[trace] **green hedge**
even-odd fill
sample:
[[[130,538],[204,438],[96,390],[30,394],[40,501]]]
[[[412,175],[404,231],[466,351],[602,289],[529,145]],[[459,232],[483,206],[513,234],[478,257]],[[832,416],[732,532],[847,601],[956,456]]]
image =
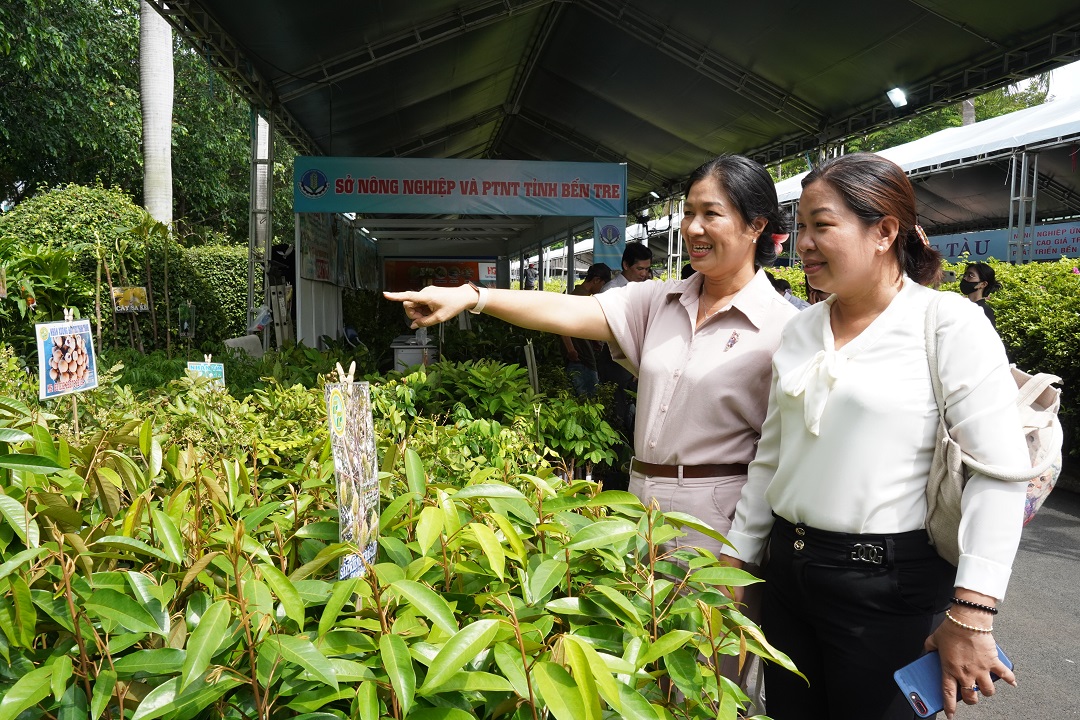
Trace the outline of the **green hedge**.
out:
[[[60,319],[59,309],[72,294],[70,288],[94,284],[96,271],[95,249],[98,244],[108,248],[114,285],[122,285],[116,248],[123,246],[129,285],[145,286],[146,244],[136,231],[148,216],[129,196],[117,190],[68,184],[30,198],[0,217],[0,258],[14,269],[16,259],[44,247],[70,261],[70,274],[65,263],[56,263],[57,268],[66,268],[49,282],[18,276],[18,272],[9,269],[8,285],[13,292],[0,308],[0,339],[14,342],[21,352],[29,351],[18,338],[30,337],[29,324]],[[175,241],[168,243],[170,326],[176,326],[176,308],[187,299],[193,302],[196,319],[195,345],[200,347],[243,333],[246,327],[247,247],[228,243],[226,237],[210,235],[209,243],[186,247]],[[151,278],[159,333],[159,348],[165,345],[165,240],[151,234],[150,247]],[[118,317],[119,336],[114,338],[112,312],[103,275],[102,328],[105,344],[129,344],[126,315]],[[93,293],[82,292],[74,303],[82,317],[94,317]],[[140,314],[138,320],[146,347],[151,347],[152,331],[149,314]],[[38,303],[37,313],[26,313],[24,296],[33,295]],[[19,286],[29,282],[25,291]]]

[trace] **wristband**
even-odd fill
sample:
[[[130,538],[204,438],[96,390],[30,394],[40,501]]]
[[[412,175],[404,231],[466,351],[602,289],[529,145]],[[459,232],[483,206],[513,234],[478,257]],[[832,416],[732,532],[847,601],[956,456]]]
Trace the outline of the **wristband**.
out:
[[[485,287],[476,285],[471,281],[469,281],[468,285],[478,292],[478,300],[474,306],[469,309],[469,313],[477,315],[481,313],[486,305],[488,298],[488,289]]]
[[[971,625],[961,622],[952,616],[949,610],[946,610],[945,615],[946,618],[956,625],[970,631],[987,634],[992,633],[994,627],[985,628]]]
[[[954,604],[982,611],[994,615],[998,615],[998,609],[995,607],[974,602],[962,599],[954,596],[950,601]]]

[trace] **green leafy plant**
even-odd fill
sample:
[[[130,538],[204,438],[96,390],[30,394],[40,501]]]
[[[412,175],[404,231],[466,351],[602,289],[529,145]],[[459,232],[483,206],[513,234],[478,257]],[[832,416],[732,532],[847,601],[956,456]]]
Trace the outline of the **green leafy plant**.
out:
[[[627,492],[602,492],[594,483],[561,481],[547,470],[498,480],[497,468],[480,466],[454,483],[432,482],[415,450],[402,455],[403,472],[385,476],[379,557],[361,580],[333,582],[335,560],[352,549],[338,543],[332,467],[323,432],[271,459],[252,448],[200,446],[161,432],[151,419],[133,419],[111,431],[91,429],[82,445],[53,437],[29,407],[0,398],[0,555],[0,717],[53,714],[117,718],[466,718],[737,717],[745,697],[717,671],[724,657],[757,654],[790,667],[721,590],[755,580],[693,549],[671,547],[681,527],[706,528],[687,516],[644,508]],[[261,423],[307,423],[310,411],[296,395],[285,418]],[[295,391],[276,388],[261,401],[281,407]],[[184,404],[197,404],[201,386],[193,380]],[[221,431],[211,417],[205,433]]]

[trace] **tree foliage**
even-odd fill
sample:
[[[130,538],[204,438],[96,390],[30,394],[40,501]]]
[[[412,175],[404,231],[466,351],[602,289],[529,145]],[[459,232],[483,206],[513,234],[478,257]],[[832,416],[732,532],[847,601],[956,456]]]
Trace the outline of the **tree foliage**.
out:
[[[15,0],[0,4],[0,198],[18,202],[47,188],[70,183],[118,188],[142,204],[143,192],[138,67],[139,16],[137,0]],[[248,238],[250,128],[253,118],[247,103],[222,80],[206,56],[177,38],[174,55],[176,76],[173,131],[174,218],[183,232],[204,235],[218,231],[241,243]],[[291,161],[295,154],[284,142],[276,143],[274,223],[278,236],[291,237]]]
[[[960,103],[937,110],[917,115],[866,135],[848,140],[845,144],[845,152],[876,152],[911,142],[951,127],[962,126],[962,107]],[[1027,82],[996,89],[975,98],[975,118],[977,122],[1042,104],[1047,100],[1049,91],[1049,73],[1044,73]],[[786,159],[773,173],[777,179],[789,178],[810,169],[806,157]]]

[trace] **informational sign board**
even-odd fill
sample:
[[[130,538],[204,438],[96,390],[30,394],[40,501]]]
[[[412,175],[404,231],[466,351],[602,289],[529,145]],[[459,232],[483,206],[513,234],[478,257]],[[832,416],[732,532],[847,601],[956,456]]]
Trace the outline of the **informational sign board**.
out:
[[[497,266],[494,259],[428,258],[389,258],[384,261],[384,285],[387,291],[394,292],[418,290],[430,285],[454,287],[472,282],[494,287]]]
[[[194,338],[195,314],[193,304],[189,301],[181,303],[178,307],[178,322],[179,336],[185,338]]]
[[[198,376],[212,378],[221,385],[225,384],[223,363],[207,362],[189,362],[187,364],[187,369]]]
[[[363,158],[300,156],[294,160],[294,210],[299,213],[328,212],[443,214],[590,216],[621,216],[626,214],[626,164],[420,158]]]
[[[114,311],[117,313],[126,313],[149,312],[149,307],[147,296],[147,291],[145,287],[113,287],[112,292]]]
[[[929,237],[930,244],[941,252],[946,259],[957,260],[966,253],[967,260],[980,261],[991,257],[1000,260],[1009,260],[1009,231],[1005,229]],[[1056,260],[1062,257],[1080,257],[1080,222],[1037,225],[1025,229],[1025,239],[1031,243],[1024,260]],[[1013,231],[1014,240],[1018,237],[1018,232]]]
[[[625,239],[626,221],[625,217],[596,217],[594,223],[593,263],[604,263],[614,271],[621,271],[622,256],[625,249]]]
[[[97,388],[98,380],[91,328],[89,320],[75,320],[77,321],[36,324],[35,329],[39,362],[39,399],[46,399]]]
[[[374,564],[376,558],[380,508],[375,440],[368,382],[346,383],[325,384],[325,393],[338,496],[340,541],[355,544],[360,552],[342,558],[338,577],[342,580],[364,576],[366,565]]]

